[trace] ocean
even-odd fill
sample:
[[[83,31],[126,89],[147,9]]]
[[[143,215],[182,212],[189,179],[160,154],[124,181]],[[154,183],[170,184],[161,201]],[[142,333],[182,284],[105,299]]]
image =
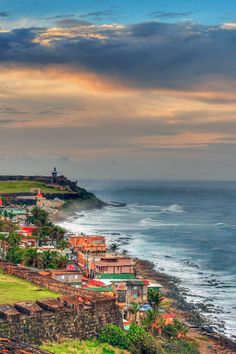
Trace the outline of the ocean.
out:
[[[179,285],[187,301],[195,304],[201,313],[209,319],[214,329],[218,332],[224,334],[232,339],[236,339],[236,182],[158,181],[118,181],[84,180],[78,183],[95,194],[105,202],[116,202],[125,203],[127,206],[120,207],[108,206],[102,209],[78,212],[61,223],[68,230],[90,234],[102,234],[107,237],[108,243],[117,242],[122,245],[119,250],[127,250],[130,255],[153,261],[157,270],[176,277],[180,280]]]

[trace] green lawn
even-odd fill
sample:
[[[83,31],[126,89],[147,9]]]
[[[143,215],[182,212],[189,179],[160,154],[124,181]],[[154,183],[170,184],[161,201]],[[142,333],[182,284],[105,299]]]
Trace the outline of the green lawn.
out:
[[[27,192],[31,192],[32,187],[33,188],[37,188],[41,190],[41,192],[46,193],[65,193],[59,189],[51,187],[47,187],[43,182],[27,181],[1,181],[0,184],[0,194],[3,193],[14,193]]]
[[[24,301],[29,300],[37,300],[45,298],[55,298],[61,295],[57,294],[45,289],[40,288],[33,284],[29,282],[20,279],[16,277],[4,274],[0,270],[0,304],[12,304],[16,302]]]
[[[124,354],[128,353],[127,351],[116,348],[113,347],[107,344],[101,343],[94,339],[85,341],[73,340],[67,340],[62,343],[49,343],[42,346],[41,348],[55,354]]]

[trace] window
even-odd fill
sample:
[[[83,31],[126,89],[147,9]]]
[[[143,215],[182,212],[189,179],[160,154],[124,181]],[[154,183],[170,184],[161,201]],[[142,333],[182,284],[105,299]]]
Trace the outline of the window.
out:
[[[118,302],[126,302],[126,291],[124,290],[118,290]]]

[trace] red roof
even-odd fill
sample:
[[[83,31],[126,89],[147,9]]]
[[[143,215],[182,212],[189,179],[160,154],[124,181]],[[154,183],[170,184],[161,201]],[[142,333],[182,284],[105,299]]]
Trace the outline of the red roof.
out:
[[[167,314],[162,314],[162,318],[169,319],[175,318],[176,316],[176,315],[172,313],[173,314],[165,313]]]
[[[41,193],[39,193],[35,196],[38,198],[43,198],[43,194]]]
[[[69,270],[74,271],[75,269],[75,265],[72,264],[68,264],[66,268],[66,270]]]
[[[151,283],[147,280],[143,279],[144,286],[145,285],[149,285]]]
[[[106,286],[106,284],[100,281],[96,280],[90,280],[86,285],[86,286],[91,287],[101,287]]]
[[[34,226],[25,226],[20,228],[24,231],[32,231],[37,228]]]

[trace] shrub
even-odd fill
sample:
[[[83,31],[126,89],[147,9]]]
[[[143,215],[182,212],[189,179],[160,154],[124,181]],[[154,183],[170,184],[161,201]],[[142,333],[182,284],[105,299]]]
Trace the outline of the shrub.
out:
[[[141,327],[135,324],[132,324],[128,332],[128,336],[136,349],[136,352],[133,353],[151,354],[155,354],[162,353],[162,349],[158,346],[157,342],[154,338],[153,336],[152,336]]]
[[[162,333],[169,338],[177,338],[184,335],[188,332],[188,327],[182,322],[176,319],[174,319],[173,324],[163,325],[162,328]]]
[[[166,343],[165,348],[165,350],[167,354],[177,353],[180,354],[199,354],[198,345],[195,343],[191,341],[181,340],[170,340]]]
[[[164,352],[159,348],[158,344],[152,336],[142,328],[135,324],[132,324],[128,332],[126,332],[118,327],[113,325],[108,325],[103,328],[100,333],[98,337],[99,341],[110,344],[110,345],[129,350],[133,354],[156,354]]]
[[[113,346],[116,346],[122,349],[129,349],[132,347],[132,343],[128,336],[126,332],[120,328],[114,325],[109,324],[104,327],[100,332],[98,338],[100,342],[107,343]]]

